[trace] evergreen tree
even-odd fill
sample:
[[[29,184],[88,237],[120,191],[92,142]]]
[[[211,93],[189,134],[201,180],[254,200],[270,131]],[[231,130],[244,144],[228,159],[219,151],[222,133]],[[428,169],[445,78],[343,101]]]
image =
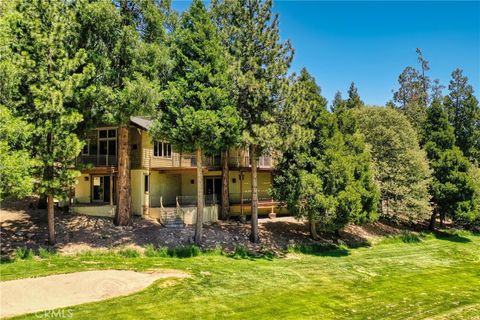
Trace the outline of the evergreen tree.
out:
[[[429,63],[423,56],[421,50],[417,48],[418,61],[420,65],[421,69],[420,71],[410,66],[406,67],[400,75],[398,79],[399,87],[398,91],[394,92],[394,101],[398,104],[398,108],[404,113],[415,130],[421,143],[423,139],[422,134],[426,119],[426,109],[428,105],[430,85],[430,79],[426,73],[429,69]]]
[[[129,129],[130,117],[136,115],[151,114],[159,103],[161,86],[169,72],[168,52],[165,45],[166,32],[164,28],[166,7],[153,0],[100,0],[95,2],[85,1],[78,1],[79,33],[82,37],[79,46],[88,53],[88,58],[95,67],[95,76],[92,82],[92,88],[83,92],[79,102],[86,117],[93,125],[106,124],[118,126],[118,144],[117,207],[114,221],[116,225],[130,225],[132,216],[131,203],[130,163]]]
[[[342,95],[340,91],[337,91],[335,94],[334,99],[332,102],[331,110],[334,112],[338,109],[346,109],[346,105],[345,101],[342,97]]]
[[[470,222],[480,217],[480,193],[478,181],[476,181],[472,172],[472,166],[455,144],[454,128],[449,123],[446,111],[438,100],[434,100],[431,106],[428,110],[427,124],[425,128],[425,135],[428,139],[425,144],[425,148],[433,170],[433,179],[431,187],[432,200],[434,204],[434,210],[430,222],[430,228],[433,229],[436,218],[439,214],[442,223],[447,216],[455,221],[463,221]]]
[[[352,82],[349,88],[348,93],[348,98],[346,102],[347,109],[351,109],[358,108],[362,107],[364,104],[359,95],[357,87],[356,87],[354,82]]]
[[[463,75],[461,69],[456,69],[452,74],[452,80],[450,81],[449,88],[450,93],[445,98],[444,104],[447,112],[449,120],[455,131],[456,144],[469,159],[478,163],[480,156],[480,107],[478,101],[474,95],[473,87],[468,84],[468,78]]]
[[[15,2],[0,3],[0,121],[0,204],[4,198],[13,197],[21,198],[30,195],[33,190],[35,180],[34,173],[35,162],[31,157],[29,150],[31,150],[31,134],[34,128],[20,117],[13,114],[18,103],[21,99],[19,90],[21,77],[21,70],[17,64],[12,61],[14,57],[12,51],[13,39],[10,35],[10,19],[6,18],[3,13],[14,9]]]
[[[242,0],[238,1],[213,2],[213,9],[217,23],[223,35],[225,44],[235,61],[237,68],[235,82],[237,91],[235,105],[246,125],[243,136],[245,144],[249,146],[249,150],[252,179],[251,214],[251,242],[259,242],[258,221],[257,166],[257,159],[260,154],[271,151],[278,140],[278,124],[275,119],[280,105],[279,99],[282,95],[282,89],[285,84],[286,76],[293,54],[293,50],[289,42],[280,42],[278,15],[272,15],[272,0],[263,1],[259,0]]]
[[[80,153],[81,144],[74,132],[82,116],[72,103],[79,89],[85,86],[87,81],[91,76],[91,66],[86,63],[86,55],[84,50],[72,50],[78,40],[74,13],[70,3],[60,0],[19,0],[12,3],[11,10],[2,11],[1,20],[10,26],[8,34],[11,53],[10,61],[15,65],[17,81],[9,107],[14,115],[23,115],[23,120],[31,125],[31,155],[39,161],[40,172],[36,172],[39,193],[48,196],[48,240],[50,244],[55,244],[54,219],[54,198],[60,198],[65,195],[78,173],[73,169],[75,157]],[[2,59],[2,66],[6,62]]]
[[[312,238],[317,238],[317,227],[324,231],[337,231],[349,222],[359,223],[374,220],[377,206],[377,192],[372,178],[369,155],[363,148],[359,139],[358,144],[354,146],[345,141],[335,122],[335,116],[329,113],[326,108],[327,103],[320,93],[320,89],[305,69],[294,79],[289,92],[284,112],[284,118],[289,119],[288,126],[283,132],[285,144],[283,154],[279,161],[274,177],[274,195],[276,199],[285,203],[291,213],[299,217],[308,218]]]
[[[399,111],[389,108],[371,107],[358,110],[355,113],[360,130],[365,136],[366,142],[372,146],[372,154],[375,166],[375,179],[379,186],[381,194],[381,215],[395,221],[404,221],[408,222],[421,221],[428,217],[430,213],[428,186],[430,181],[430,172],[425,152],[420,149],[416,134],[406,117]]]
[[[204,204],[203,189],[203,173],[202,158],[205,153],[210,154],[223,150],[225,144],[234,142],[240,135],[242,122],[233,105],[231,94],[232,81],[229,70],[227,53],[223,46],[217,29],[203,4],[201,0],[194,0],[188,10],[182,15],[180,23],[173,35],[172,52],[172,57],[175,63],[170,81],[162,94],[162,105],[156,127],[153,131],[158,137],[167,138],[174,146],[183,151],[195,152],[197,168],[197,211],[195,235],[195,243],[201,243]]]
[[[33,126],[27,123],[20,118],[13,116],[10,110],[0,103],[0,204],[3,199],[10,197],[22,198],[31,194],[33,190],[35,180],[34,171],[36,163],[29,152],[31,146],[30,142]],[[0,65],[0,73],[2,68]]]

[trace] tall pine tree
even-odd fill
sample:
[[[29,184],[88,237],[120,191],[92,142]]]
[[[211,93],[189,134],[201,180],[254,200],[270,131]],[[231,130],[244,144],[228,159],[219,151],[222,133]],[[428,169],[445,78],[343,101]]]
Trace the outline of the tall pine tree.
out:
[[[234,107],[231,95],[232,81],[228,63],[227,52],[222,45],[218,31],[201,0],[194,0],[191,6],[182,16],[179,26],[173,33],[172,56],[175,64],[172,71],[171,79],[162,94],[161,110],[153,132],[158,137],[167,139],[179,150],[189,152],[195,152],[197,169],[197,209],[195,235],[195,241],[198,245],[202,240],[202,230],[204,203],[203,172],[202,161],[204,154],[212,154],[224,149],[225,145],[233,142],[240,137],[242,122]]]
[[[95,67],[95,77],[91,89],[83,93],[80,103],[87,118],[92,120],[92,124],[106,124],[118,126],[118,144],[117,205],[117,209],[114,221],[116,225],[127,225],[131,223],[132,212],[131,205],[130,160],[129,125],[131,116],[145,114],[150,115],[159,103],[161,87],[169,73],[169,63],[165,42],[166,33],[164,28],[166,8],[153,0],[100,0],[95,2],[79,1],[78,8],[79,33],[82,37],[79,47],[87,51],[89,59]]]
[[[346,101],[347,108],[350,109],[359,108],[363,106],[364,104],[359,95],[357,87],[356,87],[354,82],[352,82],[349,88],[348,93],[348,98]]]
[[[83,118],[73,102],[79,90],[87,85],[86,81],[92,77],[92,66],[86,63],[86,51],[74,49],[79,40],[76,31],[76,21],[71,3],[61,0],[19,0],[14,2],[13,10],[8,10],[2,18],[11,26],[9,35],[10,39],[11,61],[18,69],[18,85],[12,108],[14,114],[23,115],[25,121],[32,125],[32,135],[31,154],[39,163],[40,170],[37,174],[39,193],[47,196],[48,240],[50,244],[55,244],[54,217],[54,199],[64,197],[78,173],[73,169],[75,157],[80,153],[81,144],[75,133],[78,124]]]
[[[259,242],[258,221],[257,166],[257,160],[260,154],[271,151],[274,146],[272,142],[278,141],[278,126],[276,119],[280,105],[281,93],[286,81],[286,75],[293,56],[293,50],[289,42],[280,42],[278,15],[272,14],[272,0],[263,1],[259,0],[241,0],[237,1],[213,2],[213,9],[217,23],[221,30],[224,37],[224,41],[237,66],[237,70],[235,82],[237,91],[235,105],[246,124],[244,132],[244,143],[249,146],[249,153],[252,179],[251,214],[251,233],[250,238],[252,242]]]
[[[361,137],[348,136],[346,140],[336,123],[336,117],[326,110],[327,100],[322,97],[313,77],[305,69],[293,80],[284,109],[285,127],[283,131],[284,149],[274,176],[274,197],[285,204],[294,215],[308,219],[312,238],[317,238],[317,229],[324,231],[337,231],[349,222],[360,223],[373,220],[376,216],[378,194],[373,178],[369,154],[365,150]]]
[[[454,128],[449,124],[447,114],[440,101],[434,100],[428,110],[427,124],[425,128],[425,137],[429,137],[424,145],[433,170],[433,179],[431,187],[432,200],[434,204],[434,210],[431,217],[430,224],[430,229],[434,228],[436,217],[439,216],[442,223],[447,216],[455,221],[470,222],[480,217],[480,192],[478,184],[474,179],[472,172],[471,164],[464,156],[459,148],[455,144]]]
[[[478,101],[474,95],[473,87],[468,84],[468,78],[463,75],[461,69],[457,69],[452,72],[452,79],[448,87],[450,92],[445,98],[444,103],[448,116],[449,120],[453,127],[455,132],[456,144],[469,159],[478,163],[480,158],[480,107]]]

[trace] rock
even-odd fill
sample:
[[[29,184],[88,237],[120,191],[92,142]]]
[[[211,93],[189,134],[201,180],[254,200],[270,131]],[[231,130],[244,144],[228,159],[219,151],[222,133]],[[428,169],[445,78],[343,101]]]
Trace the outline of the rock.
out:
[[[27,238],[31,239],[31,238],[35,237],[35,233],[27,233],[26,237],[27,235]]]

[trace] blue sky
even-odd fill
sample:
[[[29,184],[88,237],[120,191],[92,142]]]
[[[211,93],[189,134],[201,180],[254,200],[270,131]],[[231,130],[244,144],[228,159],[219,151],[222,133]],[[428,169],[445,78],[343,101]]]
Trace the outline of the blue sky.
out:
[[[283,39],[290,39],[295,49],[292,71],[297,71],[305,66],[314,77],[322,89],[322,93],[330,102],[338,89],[345,96],[351,81],[355,81],[362,99],[368,104],[384,105],[392,96],[392,90],[397,89],[397,77],[407,65],[418,67],[415,48],[421,48],[431,67],[429,74],[432,79],[438,79],[447,86],[452,71],[458,67],[463,69],[479,98],[480,86],[480,1],[462,2],[454,1],[416,2],[395,2],[391,1],[365,2],[358,1],[352,2],[340,1],[336,2],[318,1],[275,1],[273,10],[280,15],[281,35]],[[178,1],[173,1],[173,9],[182,10],[189,6],[189,1]]]

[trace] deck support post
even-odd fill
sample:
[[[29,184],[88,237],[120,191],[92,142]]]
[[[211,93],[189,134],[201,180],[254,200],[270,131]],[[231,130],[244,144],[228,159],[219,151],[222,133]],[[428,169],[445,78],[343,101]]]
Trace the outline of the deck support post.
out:
[[[113,170],[114,170],[112,166],[110,170],[110,174],[109,178],[110,180],[109,186],[109,190],[110,206],[113,207]]]
[[[240,180],[240,217],[242,222],[243,222],[247,219],[245,219],[244,210],[244,206],[243,189],[243,185],[244,175],[243,171],[240,170],[239,178]]]

